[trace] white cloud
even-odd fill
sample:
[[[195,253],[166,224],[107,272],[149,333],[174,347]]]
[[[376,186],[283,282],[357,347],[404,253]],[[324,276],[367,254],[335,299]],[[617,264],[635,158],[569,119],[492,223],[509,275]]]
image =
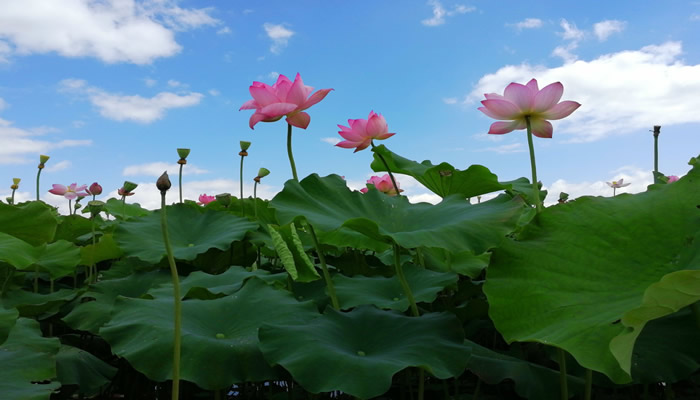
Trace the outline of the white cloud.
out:
[[[548,191],[548,195],[545,201],[546,205],[556,204],[560,193],[564,192],[569,194],[569,199],[572,200],[582,196],[600,196],[611,197],[614,191],[605,183],[622,179],[631,185],[617,190],[617,194],[624,193],[638,193],[646,191],[647,186],[653,183],[653,177],[651,172],[632,166],[624,166],[610,172],[609,176],[593,182],[588,181],[573,183],[560,178],[549,186],[545,185],[544,188]]]
[[[593,27],[595,36],[597,37],[599,41],[605,41],[608,37],[614,33],[621,32],[626,28],[626,22],[617,20],[606,20],[596,23]]]
[[[158,177],[165,171],[170,171],[170,174],[175,175],[179,173],[179,164],[175,163],[158,162],[149,163],[129,166],[125,167],[122,173],[125,176],[149,176]],[[183,175],[196,175],[208,173],[209,172],[189,163],[183,166]]]
[[[560,26],[565,30],[559,34],[566,40],[581,40],[584,36],[584,32],[578,29],[575,24],[570,23],[565,19],[561,19]]]
[[[42,0],[3,0],[0,16],[0,37],[7,41],[0,48],[0,58],[7,59],[8,55],[46,54],[54,52],[65,57],[95,57],[107,63],[125,62],[139,64],[148,64],[159,58],[172,56],[180,51],[181,47],[175,40],[174,31],[191,29],[208,25],[215,25],[220,22],[208,15],[211,9],[184,9],[177,6],[174,0],[148,0],[137,2],[130,0],[107,0],[101,1],[77,0],[48,1]]]
[[[571,63],[577,60],[578,56],[571,52],[578,47],[578,41],[572,41],[565,45],[558,46],[553,50],[552,55],[558,57],[562,58],[565,63]]]
[[[525,152],[524,146],[520,143],[512,143],[514,144],[509,144],[492,147],[485,148],[476,150],[482,152],[484,151],[495,152],[499,154],[507,154],[521,152]]]
[[[46,167],[46,172],[55,172],[59,171],[64,170],[70,167],[73,164],[69,161],[67,160],[63,160],[56,163],[48,163]]]
[[[329,144],[334,145],[340,142],[341,140],[340,138],[334,137],[326,137],[319,139],[322,141]]]
[[[0,148],[0,164],[15,164],[28,163],[35,159],[38,165],[38,155],[47,153],[55,149],[78,146],[88,146],[92,144],[92,140],[67,140],[53,141],[44,139],[40,140],[35,137],[57,130],[43,127],[30,129],[24,129],[13,126],[11,121],[0,119],[0,141],[3,145]],[[32,158],[28,158],[31,154]],[[48,166],[52,165],[47,163]]]
[[[280,73],[275,71],[271,71],[273,72],[268,73],[268,75],[267,75],[270,79],[275,80],[279,77]]]
[[[179,87],[183,85],[182,83],[176,80],[171,80],[173,79],[169,80],[168,79],[167,85],[171,87]]]
[[[215,33],[222,35],[231,34],[232,32],[232,31],[229,27],[225,27],[220,29]]]
[[[296,33],[286,28],[281,24],[264,23],[263,26],[268,36],[272,41],[272,45],[270,47],[270,51],[275,54],[279,54],[288,44],[289,39]]]
[[[84,80],[72,79],[65,79],[59,83],[61,91],[73,93],[87,97],[92,104],[97,107],[101,115],[106,118],[121,121],[129,120],[141,123],[150,123],[163,118],[168,109],[190,107],[198,104],[204,96],[200,93],[192,92],[181,95],[169,92],[161,92],[152,97],[148,98],[137,95],[126,95],[109,93],[99,88],[90,86]]]
[[[148,78],[144,78],[144,82],[147,87],[152,87],[156,85],[157,83],[158,82],[154,79]]]
[[[552,82],[560,81],[565,86],[563,100],[575,100],[583,105],[571,115],[560,121],[555,121],[555,136],[568,136],[570,141],[583,142],[599,140],[608,136],[648,130],[654,125],[670,125],[688,123],[700,123],[700,96],[700,64],[688,65],[680,57],[683,48],[680,42],[667,42],[660,45],[650,45],[637,50],[631,50],[603,55],[590,61],[581,60],[552,68],[526,64],[505,66],[494,73],[483,76],[469,95],[470,103],[483,99],[483,93],[501,93],[510,82],[527,83],[532,77],[537,78],[541,88]]]
[[[535,18],[526,18],[526,19],[517,23],[513,24],[514,27],[519,30],[526,29],[532,29],[539,28],[543,26],[543,22],[541,19]]]
[[[429,0],[427,4],[432,6],[433,17],[422,20],[421,23],[426,26],[437,26],[441,25],[445,23],[445,17],[451,17],[458,14],[463,14],[474,11],[476,7],[471,7],[459,4],[455,6],[452,10],[446,10],[441,3],[437,0]]]
[[[442,99],[443,103],[450,105],[455,104],[459,101],[458,100],[456,97],[450,97],[448,98],[444,98]]]
[[[215,89],[211,89],[207,92],[212,96],[219,96],[221,94],[219,90]]]
[[[690,20],[693,21],[700,21],[700,14],[693,14],[690,16]]]
[[[6,107],[7,109],[8,104],[4,99],[0,98],[0,111],[5,109]]]

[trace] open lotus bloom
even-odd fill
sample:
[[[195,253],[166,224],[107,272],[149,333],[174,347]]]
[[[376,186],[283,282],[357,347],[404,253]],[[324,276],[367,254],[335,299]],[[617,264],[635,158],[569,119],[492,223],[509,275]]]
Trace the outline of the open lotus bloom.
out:
[[[271,86],[260,82],[253,82],[249,89],[253,99],[244,103],[239,110],[248,109],[254,109],[255,113],[250,117],[249,125],[252,130],[258,122],[274,122],[286,116],[286,122],[293,126],[306,129],[310,122],[310,116],[303,111],[321,101],[332,89],[321,89],[312,94],[313,87],[304,85],[301,76],[297,74],[293,83],[285,75],[279,75],[276,83]]]
[[[671,175],[667,177],[667,183],[671,183],[675,182],[679,180],[679,177],[674,175]]]
[[[87,185],[83,185],[79,186],[75,183],[70,184],[72,185],[66,186],[58,184],[52,184],[53,188],[49,190],[50,193],[63,196],[67,199],[73,200],[80,196],[80,197],[84,197],[88,195],[84,190],[86,189]]]
[[[397,193],[391,180],[390,175],[386,174],[381,177],[377,176],[372,176],[367,182],[367,184],[372,184],[375,188],[381,192],[385,193],[390,196],[396,196]],[[363,188],[359,190],[363,193],[367,193],[369,188]],[[399,193],[404,191],[400,187],[398,181],[396,184],[398,188]]]
[[[348,119],[349,127],[337,125],[342,130],[338,132],[345,140],[336,144],[336,146],[344,148],[355,148],[355,152],[365,149],[370,145],[373,139],[383,140],[392,136],[396,133],[389,133],[386,121],[382,115],[371,111],[369,115],[368,119]]]
[[[216,196],[209,196],[205,194],[203,194],[199,196],[198,200],[199,200],[198,204],[202,205],[206,205],[215,200],[216,200]]]
[[[526,118],[529,118],[532,134],[542,138],[552,138],[553,128],[549,120],[558,120],[568,116],[581,106],[578,102],[566,101],[559,102],[563,93],[563,85],[559,82],[553,83],[539,90],[536,79],[532,79],[525,85],[514,83],[509,84],[504,91],[504,96],[495,93],[485,94],[486,100],[481,101],[483,107],[477,108],[491,118],[509,122],[494,122],[489,129],[489,134],[504,134],[515,130],[526,129]]]
[[[612,188],[616,188],[614,189],[625,187],[630,185],[630,183],[623,183],[623,179],[617,180],[619,181],[606,182],[606,184]]]

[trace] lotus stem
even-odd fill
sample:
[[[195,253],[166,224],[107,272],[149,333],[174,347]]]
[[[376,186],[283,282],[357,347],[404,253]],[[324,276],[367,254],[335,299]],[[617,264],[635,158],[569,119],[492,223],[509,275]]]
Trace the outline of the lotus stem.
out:
[[[657,125],[653,127],[654,145],[654,167],[655,179],[658,172],[658,138],[660,134],[660,128],[662,127]]]
[[[174,311],[174,334],[173,357],[172,388],[171,400],[179,400],[179,395],[180,366],[181,350],[181,305],[179,279],[177,268],[174,258],[172,248],[169,239],[166,210],[166,195],[165,191],[161,191],[161,226],[165,247],[170,268],[173,287]]]
[[[241,202],[243,199],[243,172],[244,160],[245,156],[241,155],[240,168],[239,182],[240,190],[240,196]]]
[[[399,188],[393,175],[390,169],[388,164],[385,159],[382,155],[376,152],[375,153],[380,159],[383,163],[388,173],[394,187],[396,194],[397,198],[398,197],[402,196],[400,194]],[[370,141],[371,145],[373,149],[373,151],[376,147],[373,142],[374,141]]]
[[[298,182],[299,181],[293,156],[292,149],[292,125],[288,123],[287,138],[287,150],[291,168],[293,176],[293,179]]]
[[[42,169],[43,168],[39,168],[38,171],[36,181],[36,200],[39,201],[40,180],[40,176]]]
[[[340,310],[339,303],[332,280],[326,264],[325,257],[321,249],[314,230],[313,226],[310,224],[306,224],[308,227],[320,262],[326,284],[333,308],[336,310]]]
[[[585,374],[585,387],[584,400],[591,400],[592,392],[592,370],[590,369],[586,369]]]
[[[254,194],[253,198],[254,212],[255,219],[257,220],[258,216],[257,215],[257,196],[256,191],[257,189],[258,181],[255,181],[254,186]]]
[[[419,311],[412,292],[404,274],[402,266],[400,260],[400,249],[398,245],[394,243],[393,247],[394,253],[394,258],[396,273],[401,285],[408,300],[410,305],[411,312],[414,317],[419,317],[420,315]]]
[[[72,201],[73,200],[69,199],[69,207],[68,212],[69,210],[69,215],[72,215]]]
[[[559,364],[560,368],[560,382],[561,400],[568,400],[568,383],[567,376],[566,357],[566,353],[562,348],[557,348]]]
[[[528,143],[529,147],[529,151],[531,164],[532,180],[533,189],[534,193],[534,197],[536,208],[538,213],[542,211],[542,203],[540,199],[536,168],[536,165],[532,132],[529,116],[525,117],[526,122]]]
[[[14,198],[15,200],[15,193],[16,189],[12,189],[11,200],[11,204],[14,205],[15,203]]]
[[[180,164],[179,167],[179,178],[178,182],[179,194],[179,201],[181,205],[183,203],[182,188],[182,173],[184,164]]]

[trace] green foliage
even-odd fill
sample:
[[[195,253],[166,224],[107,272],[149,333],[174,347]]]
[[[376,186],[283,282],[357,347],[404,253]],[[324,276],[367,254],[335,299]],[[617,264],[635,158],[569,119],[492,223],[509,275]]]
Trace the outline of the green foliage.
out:
[[[35,246],[44,244],[53,240],[57,228],[58,222],[52,207],[42,202],[34,201],[12,206],[0,202],[0,232],[8,234]]]

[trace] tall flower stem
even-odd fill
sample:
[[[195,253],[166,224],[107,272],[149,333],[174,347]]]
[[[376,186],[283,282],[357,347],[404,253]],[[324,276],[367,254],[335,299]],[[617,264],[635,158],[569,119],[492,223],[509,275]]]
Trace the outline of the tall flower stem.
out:
[[[240,166],[240,174],[239,178],[240,186],[240,196],[241,202],[243,199],[243,172],[244,160],[245,156],[241,155]]]
[[[36,200],[39,201],[40,181],[40,175],[43,168],[43,167],[40,166],[40,167],[38,170],[36,181]]]
[[[69,207],[68,212],[69,210],[69,215],[72,215],[72,201],[73,200],[69,199]]]
[[[532,182],[534,194],[534,198],[536,207],[538,213],[542,211],[542,203],[540,199],[536,168],[536,164],[532,134],[531,123],[529,117],[525,117],[526,122],[528,143],[530,156],[532,177]]]
[[[568,386],[567,375],[566,358],[566,354],[564,350],[560,348],[557,348],[559,364],[560,368],[560,386],[561,400],[568,400]]]
[[[394,187],[396,194],[397,197],[401,196],[400,193],[399,188],[393,175],[390,169],[388,164],[385,159],[382,155],[375,151],[373,152],[380,158],[380,159],[384,165],[388,173]],[[373,141],[370,141],[373,150],[375,150],[376,146],[374,145]]]
[[[325,257],[321,249],[314,230],[313,226],[310,224],[305,224],[309,229],[316,251],[318,255],[321,266],[326,284],[333,308],[336,310],[340,310],[339,303],[332,280],[326,264]]]
[[[182,173],[184,164],[180,164],[179,167],[179,178],[178,182],[179,194],[179,199],[180,205],[183,201],[182,190]]]
[[[592,394],[592,370],[590,369],[586,369],[585,374],[585,387],[584,400],[591,400]]]
[[[655,178],[658,173],[658,138],[660,134],[660,130],[661,126],[654,126],[653,130],[654,144],[654,168]]]
[[[166,210],[166,195],[165,191],[161,191],[161,226],[165,247],[170,268],[173,287],[174,313],[174,334],[173,357],[172,388],[171,400],[177,400],[179,396],[180,364],[181,352],[181,305],[179,279],[177,268],[175,262],[171,245],[169,239]]]
[[[287,150],[291,168],[293,176],[294,181],[299,181],[294,160],[292,150],[292,125],[288,123],[287,138]]]
[[[16,189],[12,189],[11,200],[11,204],[14,205],[15,203],[14,201],[15,197],[15,193]]]

